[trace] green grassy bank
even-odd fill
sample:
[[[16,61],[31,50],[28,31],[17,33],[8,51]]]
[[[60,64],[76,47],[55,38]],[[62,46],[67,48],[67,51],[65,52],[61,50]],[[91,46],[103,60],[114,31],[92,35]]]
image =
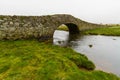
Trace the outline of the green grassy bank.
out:
[[[39,42],[36,40],[18,40],[16,41],[0,41],[0,80],[120,80],[118,77],[110,73],[106,73],[102,71],[98,71],[94,70],[95,66],[94,65],[86,56],[76,52],[69,48],[64,48],[50,44],[50,43],[43,42]]]
[[[100,28],[95,29],[91,30],[87,30],[82,32],[83,34],[88,35],[101,35],[114,36],[120,36],[120,26],[111,26],[113,27]]]

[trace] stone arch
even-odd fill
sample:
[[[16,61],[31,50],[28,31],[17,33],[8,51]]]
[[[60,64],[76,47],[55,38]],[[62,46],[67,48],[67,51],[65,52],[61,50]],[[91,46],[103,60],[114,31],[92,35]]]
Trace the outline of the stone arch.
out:
[[[75,34],[79,34],[80,31],[78,26],[76,24],[72,23],[64,23],[63,22],[63,26],[64,25],[68,28],[70,35]],[[54,29],[53,35],[55,31],[56,30],[58,29],[58,27],[62,25],[62,24],[58,24],[60,25],[55,27],[57,28],[56,29]]]
[[[56,31],[58,29],[58,27],[61,27],[64,26],[68,28],[69,31],[69,38],[71,38],[71,36],[75,36],[75,35],[79,34],[79,29],[78,26],[75,24],[74,23],[66,23],[66,24],[65,23],[58,26],[57,26],[57,28],[54,30],[52,38],[53,37],[53,40],[54,40],[56,34]],[[58,32],[61,36],[64,35],[63,33],[64,33],[64,32],[63,33]],[[58,39],[59,39],[59,36],[58,36]],[[63,41],[63,42],[66,42],[66,41]],[[66,35],[66,32],[65,35]],[[62,35],[61,34],[62,34]],[[56,39],[57,39],[57,38]]]

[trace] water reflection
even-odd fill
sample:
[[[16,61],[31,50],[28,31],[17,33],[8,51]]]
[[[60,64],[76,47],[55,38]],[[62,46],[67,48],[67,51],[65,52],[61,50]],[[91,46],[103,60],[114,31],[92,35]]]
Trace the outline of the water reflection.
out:
[[[54,32],[53,40],[54,38],[53,43],[53,44],[61,46],[67,46],[69,41],[69,32],[57,30]]]
[[[54,45],[65,46],[69,46],[70,42],[70,41],[74,41],[78,39],[80,35],[76,35],[76,34],[69,35],[69,32],[67,31],[57,30],[54,32],[53,39],[53,43]]]
[[[120,62],[119,64],[120,58],[120,37],[106,36],[79,36],[75,37],[73,36],[69,36],[69,33],[64,31],[56,31],[54,35],[54,44],[62,46],[64,46],[68,45],[73,49],[78,52],[83,53],[91,60],[95,63],[96,67],[96,69],[102,70],[105,71],[114,73],[118,75],[119,77],[120,75]]]

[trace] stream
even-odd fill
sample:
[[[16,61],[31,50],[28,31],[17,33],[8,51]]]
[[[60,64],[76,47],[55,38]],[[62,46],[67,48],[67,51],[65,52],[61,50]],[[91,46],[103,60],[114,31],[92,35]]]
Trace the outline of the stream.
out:
[[[61,46],[68,46],[75,50],[76,51],[80,53],[84,54],[92,61],[93,61],[96,66],[96,70],[102,70],[108,72],[113,73],[119,76],[120,76],[120,37],[110,36],[93,35],[83,35],[85,36],[78,35],[77,37],[73,37],[69,36],[69,32],[65,31],[56,30],[53,37],[54,38],[53,43],[53,44]]]

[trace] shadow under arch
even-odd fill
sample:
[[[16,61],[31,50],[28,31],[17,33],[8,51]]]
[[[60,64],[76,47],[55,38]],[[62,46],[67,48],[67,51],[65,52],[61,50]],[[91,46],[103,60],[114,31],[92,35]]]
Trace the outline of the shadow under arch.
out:
[[[76,24],[70,23],[68,23],[64,24],[68,27],[70,35],[73,34],[79,34],[80,31],[79,30],[78,26]]]

